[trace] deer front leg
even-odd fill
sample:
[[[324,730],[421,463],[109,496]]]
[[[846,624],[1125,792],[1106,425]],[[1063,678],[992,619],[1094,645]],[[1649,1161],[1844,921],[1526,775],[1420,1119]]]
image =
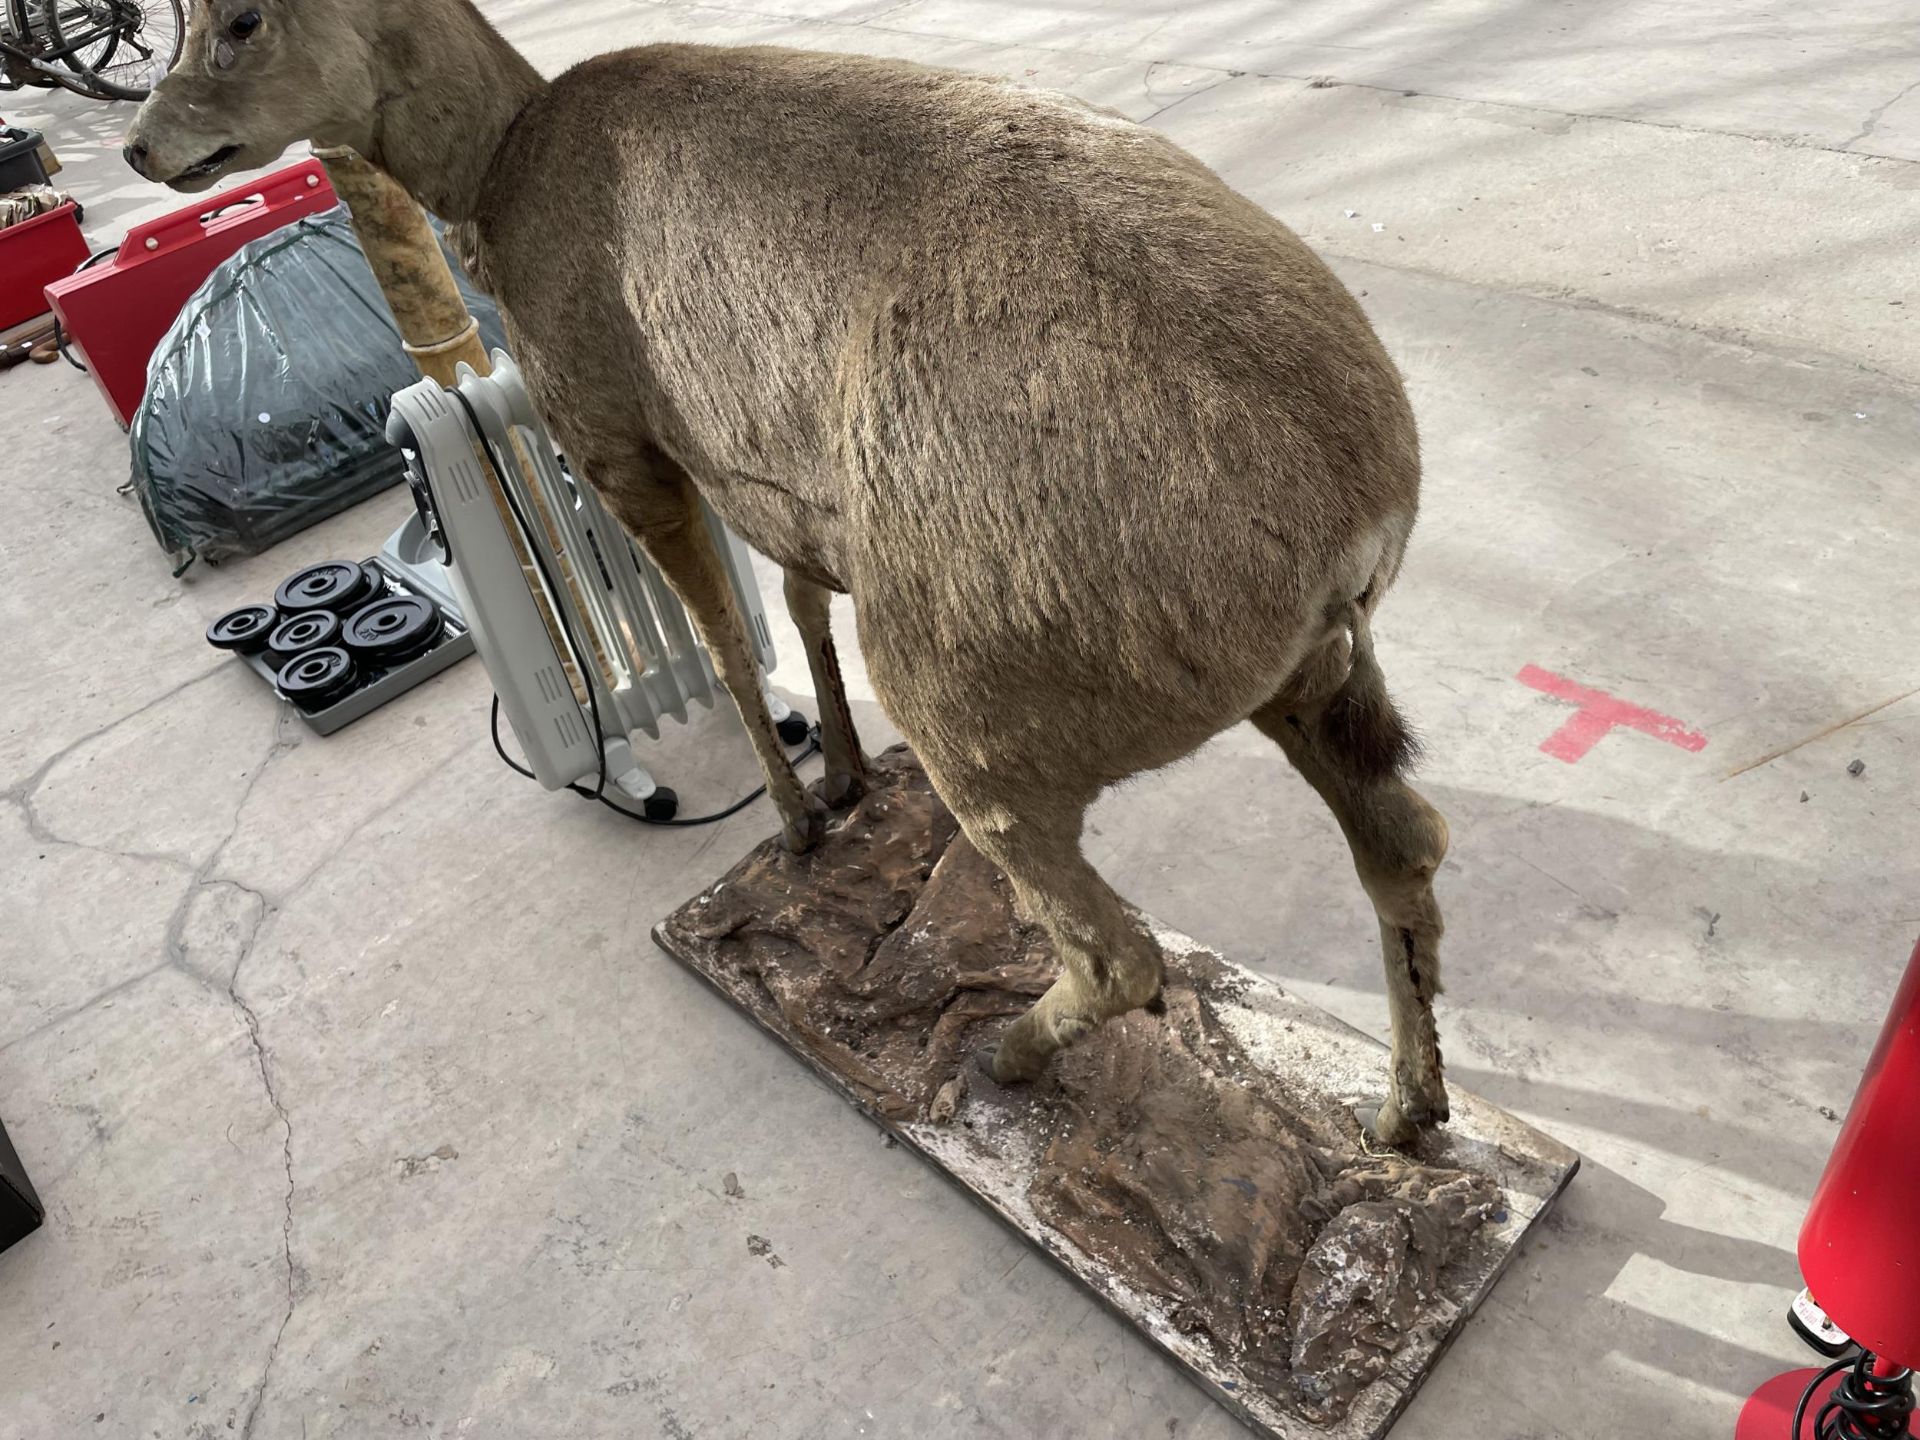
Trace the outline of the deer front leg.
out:
[[[819,790],[828,805],[837,809],[853,804],[867,791],[867,761],[861,748],[848,704],[830,626],[830,593],[823,587],[788,570],[784,576],[784,592],[789,612],[802,637],[817,700],[825,773]]]
[[[649,479],[635,490],[605,490],[608,500],[684,606],[721,682],[739,711],[771,795],[782,818],[786,845],[797,854],[810,849],[824,833],[827,813],[822,801],[803,788],[786,755],[770,715],[744,623],[722,562],[707,529],[696,490],[685,477]]]

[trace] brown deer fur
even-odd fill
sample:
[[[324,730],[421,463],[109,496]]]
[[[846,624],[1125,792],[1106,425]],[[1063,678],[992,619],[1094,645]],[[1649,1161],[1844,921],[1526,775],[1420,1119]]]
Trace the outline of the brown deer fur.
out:
[[[734,530],[781,565],[820,697],[832,803],[858,793],[864,771],[827,634],[827,590],[851,593],[874,687],[974,843],[1007,873],[1064,958],[1063,978],[1002,1040],[992,1065],[1003,1080],[1033,1077],[1057,1047],[1158,994],[1159,954],[1079,848],[1084,809],[1105,786],[1176,759],[1246,718],[1271,735],[1338,816],[1381,920],[1393,1017],[1393,1083],[1376,1128],[1396,1142],[1447,1113],[1432,1014],[1441,923],[1429,883],[1445,849],[1445,822],[1399,778],[1411,748],[1372,656],[1367,619],[1393,579],[1415,517],[1419,476],[1415,427],[1397,375],[1353,298],[1295,236],[1158,133],[1066,98],[903,62],[762,48],[648,47],[598,57],[545,84],[465,0],[214,0],[195,9],[183,59],[136,117],[127,154],[151,178],[194,190],[303,138],[358,149],[463,232],[474,271],[499,300],[515,355],[556,438],[675,586],[746,720],[792,845],[812,843],[826,812],[791,774],[766,714],[743,631],[697,512],[702,496]]]

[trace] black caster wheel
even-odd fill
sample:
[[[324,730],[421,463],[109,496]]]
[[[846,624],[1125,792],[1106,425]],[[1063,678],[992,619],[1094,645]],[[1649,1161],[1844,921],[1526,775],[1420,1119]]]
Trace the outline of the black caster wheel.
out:
[[[246,654],[254,653],[265,647],[271,635],[280,622],[280,616],[274,607],[267,605],[249,605],[224,613],[211,624],[206,633],[207,642],[216,648]]]
[[[678,809],[678,797],[675,791],[667,787],[657,787],[642,803],[642,813],[647,820],[658,822],[670,821],[676,817]]]
[[[805,743],[810,733],[810,722],[806,717],[798,712],[790,712],[786,717],[776,723],[776,730],[782,742],[790,747]]]

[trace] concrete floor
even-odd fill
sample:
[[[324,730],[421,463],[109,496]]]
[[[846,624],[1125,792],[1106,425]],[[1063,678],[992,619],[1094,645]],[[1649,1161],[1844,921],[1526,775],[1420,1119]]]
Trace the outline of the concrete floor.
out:
[[[1902,0],[1810,7],[1444,0],[1437,4],[744,0],[735,8],[602,0],[496,0],[487,8],[550,71],[597,48],[664,37],[770,41],[924,57],[1072,88],[1167,130],[1333,256],[1405,369],[1428,443],[1427,509],[1404,577],[1376,627],[1390,676],[1431,741],[1424,786],[1453,822],[1444,1034],[1453,1076],[1580,1149],[1582,1175],[1401,1422],[1409,1438],[1726,1434],[1744,1392],[1805,1354],[1784,1327],[1797,1225],[1919,923],[1920,605],[1915,604],[1920,37]],[[0,1110],[50,1209],[47,1228],[0,1259],[0,1436],[70,1436],[1229,1437],[1242,1432],[1163,1360],[653,949],[649,926],[771,828],[764,804],[706,831],[648,833],[511,776],[485,741],[486,675],[471,661],[332,739],[316,739],[200,639],[206,621],[314,557],[368,554],[406,509],[389,495],[255,560],[174,582],[127,499],[125,441],[84,378],[61,365],[0,376],[0,620],[11,639],[0,683]],[[1134,900],[1375,1034],[1386,1028],[1372,925],[1332,824],[1260,737],[1244,728],[1102,804],[1089,848]],[[135,183],[114,155],[126,110],[31,94],[3,108],[52,137],[98,244],[174,200]],[[1539,749],[1574,710],[1514,678],[1529,664],[1677,718],[1707,743],[1693,751],[1620,729],[1572,764]],[[708,714],[649,753],[656,772],[702,808],[754,783],[736,723]],[[793,647],[776,679],[809,709]]]

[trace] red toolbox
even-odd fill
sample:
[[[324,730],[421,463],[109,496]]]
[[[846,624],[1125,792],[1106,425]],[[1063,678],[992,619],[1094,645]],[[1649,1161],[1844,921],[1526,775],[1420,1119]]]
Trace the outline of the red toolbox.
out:
[[[130,230],[113,257],[47,285],[45,293],[73,348],[82,357],[122,426],[128,425],[144,393],[149,357],[188,299],[218,265],[245,244],[306,215],[332,207],[337,202],[320,161],[310,160],[268,174]]]
[[[0,331],[42,315],[49,309],[44,291],[48,283],[70,275],[88,257],[88,248],[77,223],[77,207],[71,201],[51,211],[0,230]]]

